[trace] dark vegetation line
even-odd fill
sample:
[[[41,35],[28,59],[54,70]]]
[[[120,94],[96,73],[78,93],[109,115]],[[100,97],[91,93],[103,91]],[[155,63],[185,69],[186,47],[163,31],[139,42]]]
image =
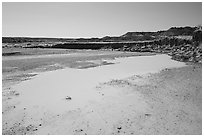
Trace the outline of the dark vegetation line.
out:
[[[1,42],[6,43],[2,46],[7,48],[9,44],[11,44],[18,47],[18,46],[26,48],[48,48],[71,49],[90,49],[94,50],[105,49],[121,51],[140,52],[147,52],[166,53],[170,55],[174,59],[180,61],[198,62],[201,63],[202,61],[202,27],[173,27],[166,31],[150,32],[129,32],[121,36],[117,37],[111,37],[107,36],[102,38],[94,38],[86,39],[82,38],[78,39],[70,39],[48,38],[31,38],[25,37],[27,38],[19,37],[3,37]],[[3,53],[3,56],[8,56],[14,53]]]

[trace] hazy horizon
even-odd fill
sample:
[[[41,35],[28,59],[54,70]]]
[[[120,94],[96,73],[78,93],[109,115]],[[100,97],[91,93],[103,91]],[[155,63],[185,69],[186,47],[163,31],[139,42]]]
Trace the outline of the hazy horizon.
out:
[[[115,37],[120,36],[121,36],[129,32],[137,32],[135,31],[130,31],[126,32],[122,33],[124,34],[118,35],[113,35],[115,36],[107,35],[99,37],[54,37],[40,36],[1,36],[4,37],[21,37],[36,38],[65,38],[63,39],[70,38],[72,39],[77,38],[102,38],[108,36],[112,37],[117,36]],[[173,26],[169,28],[169,29],[173,27],[197,27],[195,26]],[[137,31],[140,32],[153,32],[162,31],[166,31],[164,30],[158,30],[156,31]],[[166,30],[168,30],[167,28]]]
[[[145,32],[153,32],[162,30],[166,30],[172,27],[179,27],[192,26],[202,25],[202,2],[180,3],[173,3],[167,2],[165,3],[157,2],[152,3],[148,2],[144,3],[134,2],[119,2],[115,3],[113,2],[105,3],[99,2],[95,3],[85,2],[87,3],[79,2],[81,3],[61,2],[57,3],[51,2],[27,2],[29,3],[23,2],[3,2],[2,7],[2,37],[32,37],[55,38],[87,38],[111,36],[120,36],[128,32],[142,31]]]

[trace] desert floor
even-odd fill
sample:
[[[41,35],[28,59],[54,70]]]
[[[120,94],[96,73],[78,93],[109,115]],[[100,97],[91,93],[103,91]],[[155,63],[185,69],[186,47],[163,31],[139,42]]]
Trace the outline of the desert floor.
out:
[[[141,134],[202,134],[202,64],[184,63],[180,63],[179,67],[168,67],[162,66],[160,71],[151,71],[151,66],[158,68],[156,64],[151,65],[150,63],[146,66],[147,70],[140,69],[140,71],[145,73],[135,73],[135,68],[127,67],[133,62],[128,60],[138,55],[139,57],[156,56],[152,53],[139,53],[111,51],[78,50],[30,49],[3,49],[3,53],[9,53],[2,57],[2,134],[75,134],[79,135],[92,134],[98,135],[99,134],[132,134],[136,135]],[[123,71],[117,71],[122,61],[127,68],[121,69]],[[104,76],[100,70],[105,70]]]

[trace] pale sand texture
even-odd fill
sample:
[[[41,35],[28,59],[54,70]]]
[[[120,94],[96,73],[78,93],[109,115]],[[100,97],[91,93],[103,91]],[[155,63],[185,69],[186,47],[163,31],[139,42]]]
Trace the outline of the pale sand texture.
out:
[[[114,60],[108,60],[104,59],[100,60],[90,61],[98,64],[105,61],[113,64],[83,69],[67,68],[50,72],[43,72],[36,76],[30,80],[24,81],[11,88],[21,95],[16,98],[11,100],[9,104],[15,104],[15,109],[3,117],[3,120],[11,124],[16,123],[21,123],[13,127],[13,131],[5,130],[4,134],[59,134],[201,134],[201,125],[202,121],[201,110],[201,77],[200,66],[187,66],[183,63],[171,60],[169,56],[165,55],[158,55],[154,56],[148,56],[121,58]],[[65,98],[71,96],[71,100]],[[160,71],[166,68],[169,68],[164,71]]]

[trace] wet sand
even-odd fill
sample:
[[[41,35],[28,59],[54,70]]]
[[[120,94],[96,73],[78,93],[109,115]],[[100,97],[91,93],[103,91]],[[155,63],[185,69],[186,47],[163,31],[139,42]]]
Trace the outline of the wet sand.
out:
[[[139,64],[134,68],[133,60],[140,57],[130,57],[129,59],[123,58],[114,60],[106,59],[84,61],[79,61],[75,68],[68,68],[51,72],[41,72],[30,80],[24,81],[10,87],[9,94],[3,94],[3,129],[3,134],[94,134],[201,134],[202,116],[201,110],[202,106],[202,91],[201,78],[202,70],[201,65],[190,64],[186,66],[184,63],[166,62],[166,64],[147,59],[146,66],[142,68],[141,65],[145,64],[145,60]],[[6,87],[3,92],[7,92]],[[165,60],[165,56],[162,58]]]

